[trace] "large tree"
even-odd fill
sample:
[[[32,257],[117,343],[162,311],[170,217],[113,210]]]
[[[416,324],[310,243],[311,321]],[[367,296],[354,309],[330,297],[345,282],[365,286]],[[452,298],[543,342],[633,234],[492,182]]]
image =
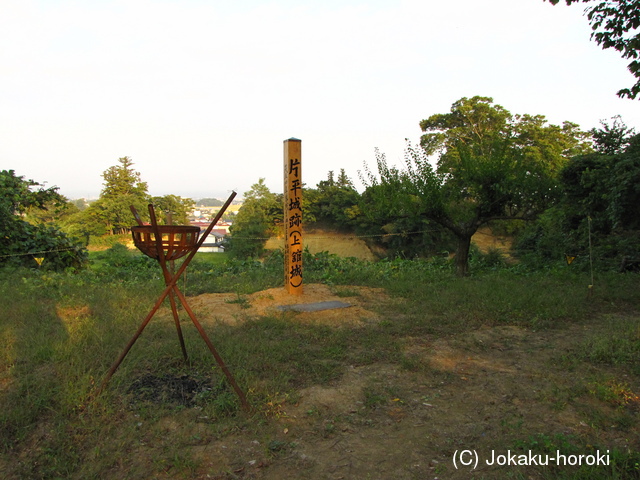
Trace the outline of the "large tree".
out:
[[[119,234],[126,233],[134,221],[130,209],[132,204],[139,212],[143,219],[148,218],[147,207],[150,200],[147,191],[147,183],[142,181],[140,174],[132,168],[133,164],[132,160],[126,156],[118,159],[119,165],[112,166],[103,172],[102,176],[104,180],[103,189],[98,200],[93,203],[77,217],[77,222],[85,232],[92,235],[113,234]]]
[[[640,49],[640,33],[636,33],[640,23],[640,2],[636,0],[608,0],[594,2],[584,10],[593,30],[592,37],[603,49],[613,48],[622,54],[623,58],[632,60],[628,65],[629,70],[637,80],[631,87],[622,89],[617,92],[618,96],[633,99],[640,93],[640,63],[639,59]],[[565,0],[567,5],[575,3],[591,3],[593,0]],[[555,5],[563,0],[548,0]]]
[[[417,214],[443,227],[457,238],[456,257],[456,272],[462,276],[468,274],[468,259],[471,237],[483,225],[497,220],[532,219],[555,199],[557,173],[570,157],[590,150],[586,134],[574,124],[566,122],[563,126],[549,125],[542,115],[513,115],[501,106],[494,104],[492,98],[476,96],[472,98],[463,98],[453,104],[450,112],[431,116],[419,123],[424,133],[420,146],[407,145],[404,169],[389,166],[383,153],[376,154],[377,174],[368,170],[365,180],[378,201],[378,208],[383,208],[397,216],[413,217]],[[435,166],[431,161],[435,155]]]
[[[62,269],[69,267],[80,267],[86,259],[86,250],[77,240],[70,238],[52,222],[39,219],[36,225],[25,220],[27,213],[62,206],[66,204],[66,199],[57,192],[57,187],[43,188],[39,183],[16,176],[13,170],[2,170],[0,174],[0,264],[8,264],[37,267],[36,258],[41,263],[43,268]]]

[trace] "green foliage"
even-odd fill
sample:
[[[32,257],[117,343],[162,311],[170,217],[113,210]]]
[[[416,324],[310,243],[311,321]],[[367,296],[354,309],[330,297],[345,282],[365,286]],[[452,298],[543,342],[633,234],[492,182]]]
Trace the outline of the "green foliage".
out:
[[[120,196],[114,197],[102,197],[94,202],[85,210],[81,212],[75,220],[77,224],[86,226],[85,232],[92,235],[98,235],[102,232],[109,234],[122,234],[128,232],[131,226],[135,221],[129,206],[134,206],[144,221],[149,218],[147,206],[149,202],[148,198],[130,194]]]
[[[305,207],[303,215],[307,223],[311,218],[315,222],[331,229],[350,230],[354,227],[354,222],[359,212],[357,208],[360,196],[353,186],[352,182],[342,168],[338,180],[334,179],[334,171],[329,171],[327,180],[319,182],[316,189],[304,189],[303,200]]]
[[[104,180],[103,189],[98,200],[90,204],[88,208],[80,212],[72,218],[75,231],[87,236],[92,235],[115,234],[126,233],[134,221],[129,207],[133,205],[143,219],[148,219],[147,206],[149,202],[146,182],[142,182],[140,174],[132,168],[133,163],[129,157],[123,157],[118,160],[120,165],[113,166],[104,171],[102,175]]]
[[[622,57],[631,61],[628,65],[628,69],[637,80],[630,88],[625,88],[618,91],[617,96],[635,99],[640,91],[640,64],[638,60],[640,53],[640,33],[635,33],[640,26],[640,7],[637,1],[623,0],[613,0],[611,1],[601,1],[594,5],[587,7],[585,12],[593,31],[592,38],[604,49],[612,48],[621,53]],[[593,0],[565,0],[568,6],[574,3],[588,3]],[[548,0],[555,5],[562,0]]]
[[[104,171],[102,175],[104,180],[103,189],[101,193],[101,197],[108,198],[112,198],[131,195],[144,198],[147,196],[147,182],[142,182],[140,174],[132,168],[133,162],[129,157],[125,156],[118,159],[119,165],[113,166]]]
[[[126,244],[132,240],[131,234],[121,234],[118,235],[91,236],[89,242],[88,246],[90,250],[102,250],[110,248],[119,243]]]
[[[612,123],[601,121],[601,129],[594,128],[590,132],[594,142],[596,152],[605,155],[616,155],[624,152],[629,145],[632,139],[635,135],[635,129],[626,126],[619,115],[612,117]]]
[[[41,262],[41,268],[52,270],[61,270],[67,268],[80,268],[86,260],[86,250],[80,242],[61,231],[59,227],[49,222],[34,225],[24,220],[22,215],[30,211],[44,210],[49,206],[64,206],[67,200],[56,192],[58,187],[31,189],[40,185],[32,180],[26,180],[22,177],[17,177],[13,170],[2,170],[0,174],[0,265],[22,266],[38,268],[37,257]]]
[[[260,257],[264,252],[264,246],[269,236],[275,232],[275,227],[278,220],[282,221],[283,212],[282,197],[271,192],[264,183],[264,178],[260,178],[258,183],[254,184],[249,191],[244,193],[244,201],[230,230],[227,247],[230,254],[239,258]]]
[[[97,275],[109,279],[121,279],[129,281],[148,281],[149,279],[158,278],[161,273],[157,261],[146,256],[138,251],[129,250],[126,246],[121,243],[116,243],[111,247],[104,251],[95,253],[92,257],[94,263],[92,271]]]
[[[57,200],[49,201],[41,208],[30,208],[24,217],[25,220],[35,225],[44,224],[51,224],[55,223],[66,231],[65,226],[70,218],[79,211],[79,210],[74,203],[66,201],[65,197],[61,197],[61,201]]]
[[[282,252],[277,251],[272,253],[262,261],[242,258],[226,253],[197,254],[189,268],[189,272],[185,282],[186,293],[192,295],[209,292],[231,292],[242,295],[277,286],[283,282],[284,258]]]
[[[519,237],[516,247],[521,255],[537,256],[542,260],[561,257],[564,253],[588,257],[590,251],[589,242],[595,265],[600,268],[618,269],[625,259],[640,260],[640,188],[640,136],[624,137],[631,130],[620,123],[614,123],[613,127],[596,131],[597,147],[600,152],[620,152],[616,153],[595,153],[573,157],[562,170],[559,176],[562,194],[557,205],[541,216],[538,222],[525,229]]]
[[[185,225],[189,223],[188,214],[194,205],[194,201],[189,198],[184,198],[174,195],[164,195],[164,196],[151,197],[151,203],[153,203],[159,223],[164,224],[168,223],[168,219],[170,214],[172,225]]]
[[[596,364],[606,364],[619,366],[623,365],[629,367],[635,374],[640,374],[640,323],[637,318],[622,316],[609,316],[603,324],[598,326],[602,331],[594,332],[572,355],[582,360],[588,360]]]
[[[377,174],[366,171],[365,183],[379,209],[397,217],[410,217],[421,216],[439,225],[454,235],[457,241],[456,264],[458,275],[463,276],[468,273],[468,258],[471,236],[484,224],[501,220],[530,219],[554,202],[557,192],[555,176],[570,155],[589,150],[585,134],[574,124],[566,122],[562,127],[547,124],[544,116],[512,115],[490,98],[477,96],[470,99],[464,98],[453,104],[450,113],[433,115],[419,124],[425,133],[422,138],[420,147],[407,146],[404,170],[388,166],[384,154],[376,153]],[[438,153],[437,165],[433,165],[430,157]]]
[[[565,211],[559,207],[552,207],[540,215],[536,221],[526,226],[523,230],[519,232],[514,247],[519,259],[528,265],[539,268],[544,265],[565,263],[565,255],[580,256],[578,262],[573,264],[573,268],[583,264],[581,260],[583,256],[587,256],[588,252],[585,244],[573,235],[568,235],[563,226],[566,220]]]
[[[32,180],[25,180],[24,177],[17,177],[14,170],[2,170],[0,173],[0,188],[2,192],[2,196],[0,196],[0,215],[3,220],[11,220],[15,215],[24,214],[30,209],[39,208],[43,209],[48,203],[53,202],[64,203],[64,198],[57,193],[58,187],[31,189],[42,185]]]

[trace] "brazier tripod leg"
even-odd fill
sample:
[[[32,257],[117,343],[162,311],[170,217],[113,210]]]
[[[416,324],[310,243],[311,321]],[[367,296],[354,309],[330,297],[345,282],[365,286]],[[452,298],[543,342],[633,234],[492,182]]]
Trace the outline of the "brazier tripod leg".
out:
[[[181,328],[174,295],[172,290],[169,294],[170,303],[173,316],[176,327],[179,340],[184,360],[187,361],[188,357]]]
[[[159,230],[153,205],[149,203],[148,207],[152,225],[154,231],[158,258],[164,277],[166,286],[175,285],[177,281],[178,277],[173,270],[174,265],[173,260],[169,261],[172,270],[170,273],[167,263],[167,259],[163,247],[162,236]],[[171,289],[169,293],[170,304],[180,344],[185,362],[188,358],[180,324],[179,317],[177,311],[175,299]]]
[[[173,286],[173,291],[175,292],[184,308],[201,336],[207,345],[224,374],[238,396],[245,411],[249,411],[250,408],[244,393],[235,380],[235,379],[212,343],[187,302],[186,299],[182,293],[174,283]]]

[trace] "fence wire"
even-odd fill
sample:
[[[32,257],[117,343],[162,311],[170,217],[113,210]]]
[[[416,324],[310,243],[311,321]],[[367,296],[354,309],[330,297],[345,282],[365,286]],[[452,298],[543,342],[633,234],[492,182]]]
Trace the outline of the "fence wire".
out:
[[[60,252],[67,251],[76,250],[76,248],[74,247],[68,247],[59,249],[52,250],[38,251],[34,252],[22,253],[4,255],[0,255],[0,258],[4,258],[22,256],[30,256],[28,255],[34,256],[43,254]]]
[[[349,235],[347,234],[339,236],[316,236],[312,234],[307,234],[303,237],[306,239],[321,240],[327,240],[339,238],[344,239],[378,238],[396,236],[408,236],[441,231],[442,230],[431,229],[429,230],[425,230],[410,232],[401,232],[381,234],[359,235]],[[4,255],[0,255],[0,258],[5,258],[21,256],[32,256],[50,253],[54,253],[75,250],[75,247],[68,247],[60,249],[39,251],[34,252],[20,253]],[[241,240],[268,240],[275,237],[253,237],[231,236],[230,234],[229,238]],[[492,236],[489,234],[478,231],[477,234]]]

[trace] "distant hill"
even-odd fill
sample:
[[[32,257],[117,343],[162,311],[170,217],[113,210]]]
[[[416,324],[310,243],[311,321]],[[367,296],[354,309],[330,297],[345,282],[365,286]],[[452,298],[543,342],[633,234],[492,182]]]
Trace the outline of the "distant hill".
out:
[[[197,206],[211,207],[215,207],[224,205],[224,201],[220,200],[216,198],[203,198],[195,201]]]

